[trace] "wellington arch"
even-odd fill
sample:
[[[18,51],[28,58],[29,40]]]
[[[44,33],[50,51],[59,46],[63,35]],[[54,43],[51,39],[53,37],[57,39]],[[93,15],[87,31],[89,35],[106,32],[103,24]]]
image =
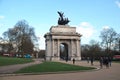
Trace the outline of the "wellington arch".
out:
[[[71,21],[68,20],[68,18],[64,18],[64,14],[63,16],[64,13],[58,11],[59,16],[60,16],[58,20],[58,25],[56,26],[51,26],[51,27],[49,31],[49,32],[44,35],[45,39],[46,52],[45,53],[45,58],[47,61],[56,60],[62,60],[60,59],[67,60],[73,60],[73,58],[76,60],[81,60],[81,50],[80,43],[81,39],[79,38],[81,38],[81,34],[77,33],[76,31],[76,27],[72,27],[67,24]]]
[[[81,35],[76,32],[76,27],[71,27],[67,25],[59,25],[57,26],[53,26],[50,28],[50,32],[46,33],[44,37],[45,37],[46,49],[46,51],[45,56],[46,60],[50,61],[48,60],[61,60],[62,58],[60,52],[61,54],[60,46],[63,45],[67,48],[65,48],[66,50],[66,56],[63,56],[66,58],[64,59],[71,60],[74,58],[76,59],[74,60],[81,60],[81,54],[80,39]]]

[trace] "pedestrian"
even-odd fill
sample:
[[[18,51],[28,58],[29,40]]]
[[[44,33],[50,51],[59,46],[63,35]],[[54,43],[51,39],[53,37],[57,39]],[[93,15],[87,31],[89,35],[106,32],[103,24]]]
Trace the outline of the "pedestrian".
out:
[[[109,62],[108,57],[105,57],[104,61],[106,68],[109,68]]]
[[[111,57],[108,57],[109,65],[111,68],[112,58]]]
[[[66,62],[68,62],[68,58],[67,57],[65,58]]]
[[[75,64],[75,59],[73,57],[73,64]]]
[[[91,61],[91,65],[93,65],[93,62],[94,60],[92,56],[90,60]]]
[[[89,63],[89,57],[87,57],[87,63]]]
[[[100,57],[100,68],[103,68],[103,57]]]

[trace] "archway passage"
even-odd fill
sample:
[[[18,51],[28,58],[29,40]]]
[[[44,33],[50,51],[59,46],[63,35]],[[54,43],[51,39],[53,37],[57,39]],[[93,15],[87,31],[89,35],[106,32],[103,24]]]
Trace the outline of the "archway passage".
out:
[[[68,61],[69,60],[68,49],[68,45],[64,43],[61,43],[60,46],[60,59]]]

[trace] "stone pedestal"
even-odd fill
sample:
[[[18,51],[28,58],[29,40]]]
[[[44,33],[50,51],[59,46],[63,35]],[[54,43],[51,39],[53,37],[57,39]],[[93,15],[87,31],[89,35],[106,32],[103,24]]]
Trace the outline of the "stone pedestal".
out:
[[[46,47],[46,52],[45,57],[46,55],[46,60],[60,60],[60,44],[64,44],[67,45],[67,49],[68,55],[69,60],[72,60],[74,58],[77,60],[81,60],[81,54],[80,43],[80,39],[81,35],[76,32],[76,27],[71,27],[67,25],[59,25],[57,26],[53,26],[50,28],[50,32],[45,34],[45,36],[44,36],[46,40],[45,39]]]

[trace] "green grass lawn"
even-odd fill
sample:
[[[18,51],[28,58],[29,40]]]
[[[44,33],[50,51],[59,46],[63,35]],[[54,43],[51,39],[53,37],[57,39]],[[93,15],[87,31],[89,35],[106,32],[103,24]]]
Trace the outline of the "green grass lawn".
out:
[[[4,66],[8,65],[19,64],[28,63],[34,61],[31,59],[19,58],[6,57],[0,57],[0,66]]]
[[[14,73],[36,73],[49,72],[53,72],[66,71],[74,71],[87,70],[96,69],[92,67],[86,67],[73,65],[67,64],[56,62],[43,62],[43,63],[36,65],[35,65],[28,67],[22,69]]]

